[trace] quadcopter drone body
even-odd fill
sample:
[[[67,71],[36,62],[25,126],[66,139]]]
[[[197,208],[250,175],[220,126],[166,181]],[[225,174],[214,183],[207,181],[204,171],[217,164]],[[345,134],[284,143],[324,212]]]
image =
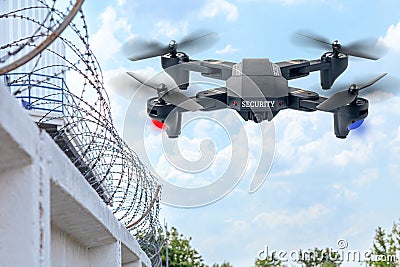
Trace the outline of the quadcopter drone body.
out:
[[[304,77],[315,71],[320,71],[320,80],[322,89],[330,89],[334,82],[347,68],[349,55],[371,59],[378,59],[373,56],[363,53],[352,51],[353,49],[343,47],[336,40],[332,45],[324,41],[316,40],[332,47],[332,51],[324,53],[320,59],[312,60],[301,59],[272,63],[266,58],[260,58],[244,59],[239,63],[216,60],[192,60],[186,53],[177,51],[178,46],[175,41],[171,41],[168,47],[144,56],[129,58],[133,61],[155,56],[161,56],[161,64],[166,73],[173,79],[180,90],[186,90],[190,83],[190,72],[197,72],[205,77],[226,81],[226,86],[202,91],[191,97],[187,97],[176,90],[172,90],[163,84],[156,86],[150,86],[140,79],[135,73],[127,73],[141,83],[157,90],[159,96],[148,99],[147,104],[147,113],[154,120],[165,123],[167,135],[171,138],[178,137],[181,131],[181,125],[182,113],[189,111],[211,111],[229,108],[237,111],[245,121],[251,120],[259,124],[265,120],[271,121],[281,110],[288,109],[310,112],[318,110],[333,113],[334,119],[334,133],[339,138],[346,138],[350,130],[359,126],[368,115],[369,103],[367,99],[358,97],[358,92],[380,80],[385,74],[379,76],[368,83],[358,86],[354,84],[347,90],[335,94],[329,98],[321,96],[315,92],[288,86],[288,80]]]

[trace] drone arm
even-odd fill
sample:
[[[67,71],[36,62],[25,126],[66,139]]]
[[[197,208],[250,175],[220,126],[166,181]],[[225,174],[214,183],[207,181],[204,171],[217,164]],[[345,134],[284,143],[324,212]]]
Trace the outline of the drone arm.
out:
[[[234,63],[222,61],[212,60],[190,60],[187,56],[180,61],[178,58],[162,57],[162,66],[168,74],[182,90],[186,90],[189,85],[190,76],[190,72],[197,72],[204,76],[209,78],[222,80],[226,81],[230,77],[232,76],[232,67]]]
[[[224,87],[218,87],[220,88],[215,88],[206,90],[204,91],[198,92],[194,98],[197,102],[198,103],[204,107],[201,111],[211,111],[223,109],[228,108],[227,89]]]
[[[190,60],[189,62],[183,63],[180,66],[182,70],[189,71],[198,72],[204,74],[209,74],[217,72],[217,69],[212,68],[205,66],[203,66],[202,61],[194,60]]]
[[[318,98],[320,99],[314,100],[300,100],[299,107],[304,110],[307,109],[311,111],[315,111],[317,110],[316,106],[317,106],[321,103],[325,101],[328,98],[322,97]]]
[[[225,81],[232,76],[232,66],[236,63],[226,61],[214,60],[189,60],[189,62],[180,63],[178,66],[181,71],[190,71],[197,72],[206,77],[214,79],[223,80]]]
[[[319,71],[326,70],[330,68],[330,63],[325,61],[321,61],[320,59],[316,60],[309,60],[310,64],[307,70],[309,72]],[[300,72],[302,71],[300,68]]]
[[[308,76],[310,72],[316,71],[320,71],[321,88],[326,89],[330,89],[334,82],[346,69],[348,65],[348,57],[343,55],[335,57],[332,53],[326,53],[319,59],[310,61],[301,59],[282,62],[276,63],[281,67],[282,76],[289,80],[303,77]]]
[[[326,70],[330,68],[330,63],[321,61],[320,59],[307,61],[309,60],[297,59],[299,60],[293,60],[275,63],[281,68],[282,76],[286,78],[288,80],[295,79],[307,76],[311,73],[310,72]]]
[[[316,107],[327,99],[327,98],[321,96],[315,92],[302,89],[299,88],[289,87],[288,106],[288,108],[304,111],[316,111],[317,109]]]
[[[208,74],[206,73],[202,73],[202,75],[209,78],[221,80],[225,81],[229,79],[232,75],[232,71],[233,67],[236,63],[226,61],[216,60],[204,60],[206,61],[202,61],[202,65],[215,70],[214,72]]]

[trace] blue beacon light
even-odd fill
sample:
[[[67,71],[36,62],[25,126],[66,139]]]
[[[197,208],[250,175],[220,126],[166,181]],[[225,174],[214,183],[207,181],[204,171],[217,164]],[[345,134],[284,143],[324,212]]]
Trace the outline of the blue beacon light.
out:
[[[363,124],[364,120],[365,119],[360,119],[362,120],[359,120],[349,125],[348,128],[350,130],[354,130],[358,128]]]

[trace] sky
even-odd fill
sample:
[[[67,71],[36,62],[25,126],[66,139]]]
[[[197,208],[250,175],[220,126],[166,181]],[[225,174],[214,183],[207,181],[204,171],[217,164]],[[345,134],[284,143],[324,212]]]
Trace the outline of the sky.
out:
[[[281,111],[271,123],[264,122],[260,128],[252,122],[241,122],[233,111],[184,114],[184,120],[197,119],[194,123],[188,125],[175,143],[187,160],[197,160],[202,156],[199,151],[202,140],[211,139],[216,150],[211,166],[200,173],[183,171],[164,156],[168,154],[160,141],[162,134],[146,122],[145,94],[134,94],[136,85],[125,75],[125,71],[136,71],[149,75],[159,73],[162,69],[158,58],[131,63],[121,51],[122,44],[137,37],[167,43],[172,39],[179,40],[196,29],[205,28],[218,33],[220,38],[215,46],[192,57],[198,59],[221,59],[239,63],[244,58],[268,58],[274,62],[297,58],[318,59],[324,51],[301,47],[290,41],[293,33],[306,29],[325,36],[332,41],[338,39],[344,44],[368,37],[377,38],[390,49],[385,57],[377,61],[351,59],[347,70],[337,81],[342,84],[350,84],[386,71],[392,77],[399,77],[400,43],[399,1],[289,0],[252,0],[140,1],[118,0],[94,1],[86,0],[84,8],[89,29],[91,46],[101,65],[106,89],[109,93],[114,121],[118,130],[144,161],[162,178],[176,185],[191,188],[210,184],[227,172],[244,175],[231,192],[214,203],[196,208],[178,208],[165,205],[161,206],[161,219],[192,240],[191,244],[198,250],[207,264],[229,262],[235,266],[252,266],[260,250],[267,246],[272,250],[293,250],[330,247],[336,250],[338,239],[346,240],[349,249],[362,251],[371,248],[375,229],[379,226],[389,230],[394,221],[398,221],[400,210],[397,200],[400,187],[400,96],[392,93],[378,93],[364,95],[370,100],[369,116],[363,126],[343,140],[336,138],[333,132],[333,116],[322,112],[306,113],[290,110]],[[305,78],[288,82],[292,86],[315,90],[324,96],[330,93],[318,89],[319,75],[315,73]],[[258,190],[251,194],[247,191],[256,166],[262,166],[268,175],[266,180]],[[247,158],[244,166],[237,164],[229,165],[233,157],[243,153],[242,148],[232,145],[241,133],[247,136]],[[258,162],[264,150],[275,155],[270,161]],[[143,140],[144,147],[135,147],[137,140]],[[206,85],[217,86],[213,81],[207,80]],[[355,266],[349,262],[343,266]]]

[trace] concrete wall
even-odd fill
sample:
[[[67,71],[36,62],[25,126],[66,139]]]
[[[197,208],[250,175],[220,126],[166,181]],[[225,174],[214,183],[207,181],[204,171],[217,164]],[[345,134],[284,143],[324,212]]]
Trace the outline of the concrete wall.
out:
[[[27,113],[15,99],[11,97],[8,91],[1,83],[1,78],[0,85],[0,267],[28,267],[108,267],[121,266],[128,267],[151,266],[150,260],[141,249],[135,239],[115,218],[111,212],[70,161],[46,133],[38,129]]]

